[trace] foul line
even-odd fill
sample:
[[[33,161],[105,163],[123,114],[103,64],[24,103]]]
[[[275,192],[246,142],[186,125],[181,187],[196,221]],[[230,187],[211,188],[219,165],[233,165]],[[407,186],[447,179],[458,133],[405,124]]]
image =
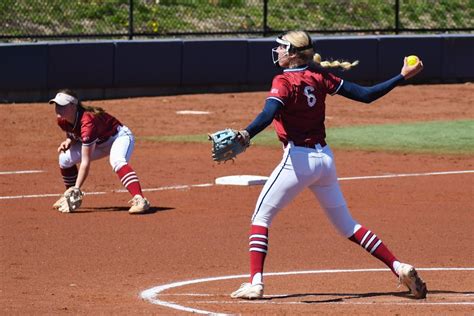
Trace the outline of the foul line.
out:
[[[466,170],[462,171],[455,171],[437,172],[419,173],[397,174],[391,174],[375,176],[367,176],[338,178],[339,181],[348,180],[352,180],[373,179],[388,178],[405,177],[426,176],[440,175],[459,174],[474,173],[474,170]]]
[[[167,186],[155,188],[142,189],[143,192],[163,191],[166,190],[183,190],[190,189],[194,187],[206,187],[213,186],[212,182],[207,184],[185,185]],[[55,197],[63,196],[62,194],[38,194],[34,195],[29,195],[7,196],[0,196],[0,200],[14,199],[31,198]],[[122,193],[129,192],[126,190],[115,190],[108,192],[83,192],[87,195],[102,195],[110,193]]]
[[[1,170],[0,175],[20,174],[25,174],[38,173],[42,173],[46,171],[40,170],[23,170],[21,171],[2,171]]]
[[[158,286],[145,290],[140,293],[139,297],[152,304],[161,306],[173,309],[192,313],[218,315],[225,315],[227,314],[213,312],[180,305],[175,303],[162,300],[155,298],[162,292],[174,288],[200,283],[233,279],[244,278],[248,278],[249,274],[244,274],[242,275],[233,275],[216,277],[212,277],[190,280],[171,283]],[[391,270],[384,268],[386,269],[345,269],[323,270],[292,271],[288,272],[281,272],[265,273],[265,276],[281,276],[290,275],[313,274],[346,273],[369,272],[385,272]],[[417,268],[418,271],[474,271],[474,267],[467,267],[465,268]],[[435,305],[435,302],[424,302],[422,301],[415,304],[420,305]],[[453,302],[451,303],[441,303],[445,305],[449,304],[454,305],[464,305],[466,302]],[[385,303],[383,304],[404,305],[408,305],[408,303],[403,303],[395,302],[393,303]],[[354,303],[344,302],[344,304],[363,304],[365,303]],[[328,304],[342,304],[339,302],[335,302],[333,303],[325,303]],[[259,303],[265,304],[268,302],[258,301]],[[474,305],[474,303],[467,302],[470,305]],[[235,301],[236,304],[241,301]]]
[[[187,115],[206,115],[212,113],[208,111],[186,110],[182,110],[180,111],[176,111],[176,114]]]
[[[466,174],[470,173],[474,173],[474,170],[461,170],[459,171],[433,172],[421,173],[392,174],[369,176],[345,177],[338,178],[339,181],[357,180],[390,178],[405,177],[433,176],[440,175]],[[161,191],[168,190],[185,190],[193,188],[208,187],[214,186],[214,183],[202,183],[204,184],[184,185],[166,186],[154,188],[143,189],[142,191],[147,192]],[[0,196],[0,200],[33,198],[56,197],[61,196],[61,194],[35,194],[33,195]],[[122,193],[129,192],[126,190],[115,190],[107,192],[84,192],[88,195],[98,195],[112,193]],[[18,173],[27,173],[44,172],[40,170],[32,170],[30,171],[18,171]]]

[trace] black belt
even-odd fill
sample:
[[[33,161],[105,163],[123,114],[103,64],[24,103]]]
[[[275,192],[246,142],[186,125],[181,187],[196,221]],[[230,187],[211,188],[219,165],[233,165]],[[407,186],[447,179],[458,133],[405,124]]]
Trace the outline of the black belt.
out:
[[[324,147],[328,144],[323,140],[319,142],[307,142],[301,143],[293,142],[294,146],[301,147],[311,148],[315,148],[318,143],[321,147]]]

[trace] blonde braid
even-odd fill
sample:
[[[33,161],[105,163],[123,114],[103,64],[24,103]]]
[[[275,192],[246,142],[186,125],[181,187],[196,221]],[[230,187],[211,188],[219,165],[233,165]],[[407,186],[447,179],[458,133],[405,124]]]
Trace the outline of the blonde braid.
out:
[[[338,60],[332,61],[321,61],[321,56],[317,53],[313,55],[313,61],[317,64],[324,68],[341,68],[344,70],[349,70],[353,67],[357,65],[358,65],[359,61],[357,60],[351,63],[346,61],[342,61],[342,62]]]

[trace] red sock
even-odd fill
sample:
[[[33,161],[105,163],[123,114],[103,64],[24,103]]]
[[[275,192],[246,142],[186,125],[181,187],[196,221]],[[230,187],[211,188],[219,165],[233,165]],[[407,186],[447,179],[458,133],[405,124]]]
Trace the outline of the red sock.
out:
[[[250,282],[251,284],[256,273],[260,273],[261,277],[260,282],[263,282],[263,269],[265,258],[267,253],[268,245],[268,228],[262,226],[252,225],[251,228],[249,240],[250,264]]]
[[[393,265],[394,261],[398,261],[396,258],[384,244],[374,233],[364,227],[361,226],[349,239],[364,248],[375,257],[385,263],[392,271],[396,276],[397,274],[394,270]]]
[[[76,165],[72,166],[74,167],[65,168],[65,169],[60,168],[60,171],[63,178],[64,184],[67,190],[70,187],[75,186],[76,180],[77,180],[78,170]]]
[[[122,167],[116,172],[120,179],[120,180],[125,188],[129,191],[132,196],[139,195],[143,197],[143,196],[139,180],[136,174],[132,168],[127,164]]]

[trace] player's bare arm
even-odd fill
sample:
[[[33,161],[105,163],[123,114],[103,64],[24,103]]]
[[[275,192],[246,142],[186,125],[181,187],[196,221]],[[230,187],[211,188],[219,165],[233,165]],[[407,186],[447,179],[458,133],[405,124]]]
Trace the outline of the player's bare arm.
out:
[[[95,149],[96,144],[94,142],[94,144],[87,146],[82,145],[81,153],[81,157],[82,155],[80,166],[78,172],[78,176],[76,182],[75,187],[80,188],[81,188],[85,181],[89,173],[91,163],[92,159],[92,154]]]

